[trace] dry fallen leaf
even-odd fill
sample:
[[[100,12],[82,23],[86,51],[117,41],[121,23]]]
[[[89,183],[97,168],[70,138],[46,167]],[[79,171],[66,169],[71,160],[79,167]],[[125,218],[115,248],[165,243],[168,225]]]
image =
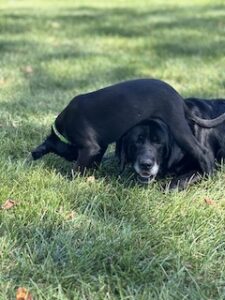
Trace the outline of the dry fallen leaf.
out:
[[[204,202],[208,205],[216,206],[217,205],[215,201],[213,199],[209,198],[205,197],[207,198],[204,198]]]
[[[0,85],[4,85],[6,82],[6,80],[2,78],[0,80]]]
[[[32,74],[33,73],[33,69],[32,66],[28,65],[26,66],[22,69],[24,73],[28,74]]]
[[[88,179],[86,181],[89,183],[94,183],[95,181],[95,177],[94,176],[90,176],[86,178]]]
[[[20,287],[17,289],[16,296],[16,300],[32,300],[32,296],[30,292],[25,288],[24,287]]]
[[[72,212],[68,212],[66,216],[66,219],[69,220],[73,220],[75,218],[76,214],[74,211],[70,211]]]
[[[6,210],[13,208],[16,204],[17,204],[15,200],[11,199],[7,199],[5,203],[1,206],[1,209]]]
[[[58,29],[56,28],[60,28],[60,23],[56,22],[52,22],[51,25],[52,27]]]

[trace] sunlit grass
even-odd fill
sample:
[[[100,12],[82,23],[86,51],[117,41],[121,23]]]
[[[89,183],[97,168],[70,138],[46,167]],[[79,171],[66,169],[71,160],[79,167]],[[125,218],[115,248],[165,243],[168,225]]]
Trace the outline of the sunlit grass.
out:
[[[74,95],[96,89],[123,80],[140,77],[155,77],[170,82],[183,96],[224,97],[225,77],[224,69],[225,27],[225,7],[222,1],[164,1],[125,0],[105,1],[86,1],[2,0],[0,6],[0,204],[10,197],[18,203],[13,209],[0,211],[0,299],[15,299],[16,287],[23,286],[30,289],[35,299],[180,299],[224,299],[224,282],[225,278],[224,261],[225,252],[224,223],[225,210],[224,189],[224,167],[212,177],[182,192],[163,193],[159,182],[147,188],[133,183],[128,175],[121,179],[117,179],[118,169],[115,159],[105,161],[99,171],[95,172],[95,181],[87,179],[89,175],[72,179],[71,164],[51,155],[32,163],[27,160],[28,154],[48,133],[53,120]],[[216,205],[207,205],[203,200],[207,197],[213,199]]]

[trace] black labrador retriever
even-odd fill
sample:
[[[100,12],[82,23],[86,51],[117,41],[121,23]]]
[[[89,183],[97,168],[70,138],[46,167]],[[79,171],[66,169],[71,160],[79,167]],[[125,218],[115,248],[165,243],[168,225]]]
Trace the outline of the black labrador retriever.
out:
[[[175,188],[184,189],[188,184],[196,182],[201,178],[203,173],[196,159],[187,152],[180,148],[176,142],[171,131],[167,125],[160,120],[151,120],[153,121],[143,122],[130,130],[117,142],[116,149],[116,153],[120,160],[121,167],[121,171],[123,171],[127,163],[131,163],[137,175],[137,179],[142,183],[148,183],[157,176],[162,177],[169,175],[175,176],[171,182],[169,188]],[[211,157],[216,161],[219,162],[225,158],[225,123],[219,125],[213,128],[202,128],[192,121],[188,120],[190,128],[196,138],[207,151],[206,158]],[[202,118],[215,118],[225,112],[225,99],[207,100],[194,98],[190,98],[185,101],[191,112]]]
[[[57,154],[69,160],[77,160],[77,168],[81,173],[86,168],[99,164],[107,148],[108,144],[118,140],[127,130],[144,120],[152,118],[157,118],[165,122],[173,134],[176,141],[183,150],[188,152],[191,156],[196,158],[202,171],[206,173],[211,173],[214,167],[213,158],[207,155],[207,149],[197,141],[191,131],[185,117],[193,119],[199,124],[203,126],[214,126],[219,122],[224,121],[225,115],[221,116],[215,120],[203,120],[194,115],[186,106],[182,98],[171,86],[164,82],[156,79],[139,79],[122,82],[90,93],[76,96],[64,110],[60,113],[56,119],[50,135],[46,138],[47,139],[32,152],[33,159],[38,159],[50,152]]]

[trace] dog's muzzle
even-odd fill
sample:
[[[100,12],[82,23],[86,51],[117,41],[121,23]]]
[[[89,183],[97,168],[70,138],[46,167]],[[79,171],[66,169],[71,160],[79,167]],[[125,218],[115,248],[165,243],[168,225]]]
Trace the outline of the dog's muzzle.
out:
[[[159,169],[159,165],[151,160],[147,160],[149,161],[141,162],[136,161],[134,165],[134,168],[137,174],[137,179],[140,183],[144,184],[148,184],[152,182],[155,178],[158,173]]]

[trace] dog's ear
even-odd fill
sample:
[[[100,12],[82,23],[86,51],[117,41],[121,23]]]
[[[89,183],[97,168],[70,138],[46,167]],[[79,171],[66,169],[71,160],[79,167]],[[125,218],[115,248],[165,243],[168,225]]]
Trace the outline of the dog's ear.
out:
[[[183,156],[183,153],[181,149],[177,144],[173,136],[169,131],[168,133],[169,149],[167,157],[167,168],[169,169],[175,164],[181,160]]]
[[[162,137],[165,150],[164,153],[164,158],[168,159],[170,155],[171,149],[172,138],[169,127],[168,128],[167,124],[162,121],[158,119],[154,119],[155,122],[159,127],[163,135]]]
[[[172,167],[177,161],[179,161],[181,153],[180,149],[177,145],[171,132],[169,128],[166,123],[165,123],[160,120],[156,120],[156,122],[161,129],[163,134],[163,141],[165,150],[164,151],[164,158],[163,158],[166,163],[166,168],[168,169]]]
[[[126,136],[123,136],[118,140],[116,144],[116,148],[115,153],[119,160],[120,172],[120,174],[122,174],[125,168],[125,166],[127,162],[127,146],[126,142],[127,142]]]
[[[40,158],[51,151],[50,142],[49,144],[48,139],[45,140],[45,141],[31,152],[33,159],[36,160]]]
[[[179,161],[179,158],[181,154],[181,152],[179,148],[176,144],[173,144],[173,146],[171,148],[170,154],[169,154],[167,162],[167,168],[169,169],[175,164],[176,164],[177,161]]]

